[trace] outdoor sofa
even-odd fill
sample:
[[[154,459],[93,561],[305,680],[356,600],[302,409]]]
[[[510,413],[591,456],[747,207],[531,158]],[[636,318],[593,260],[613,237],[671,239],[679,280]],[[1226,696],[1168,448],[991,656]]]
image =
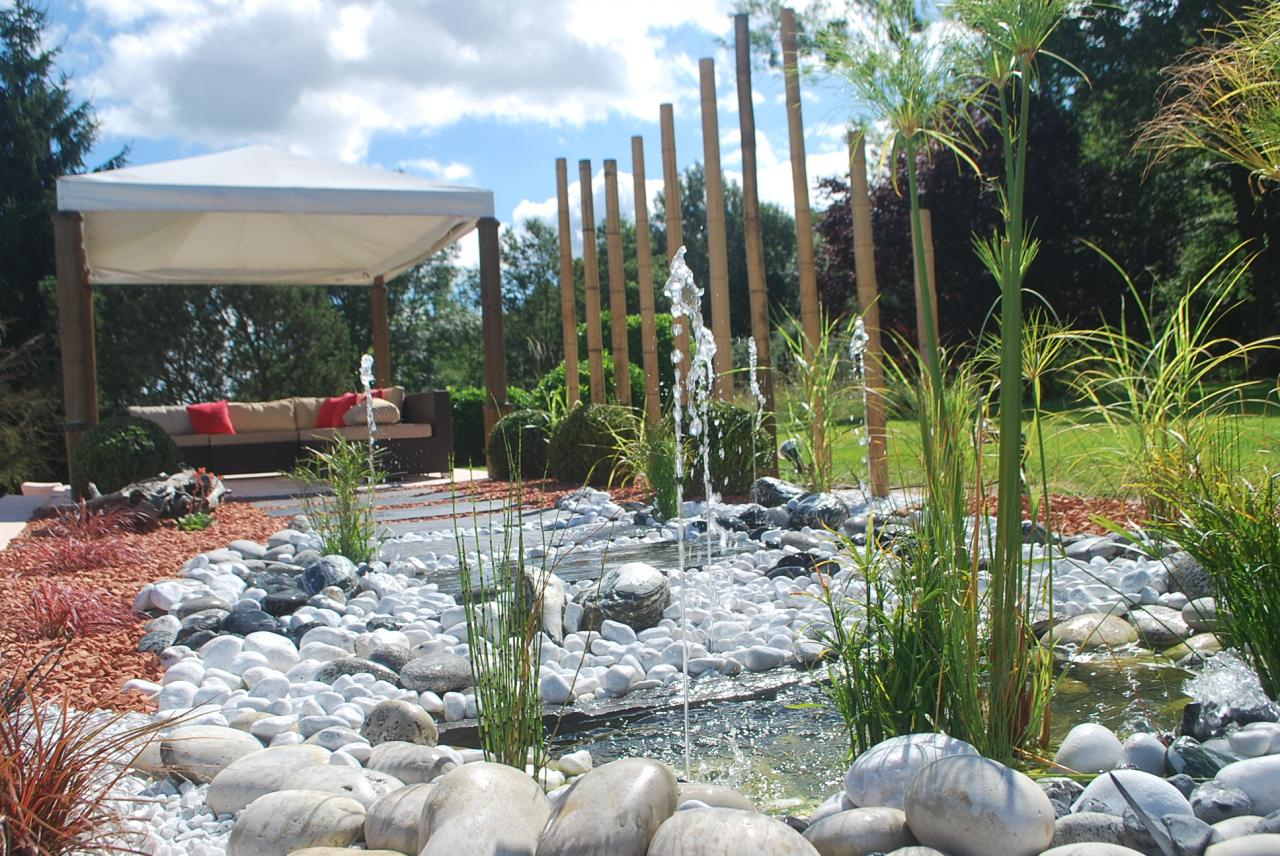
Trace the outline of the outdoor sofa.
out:
[[[264,402],[227,402],[227,410],[234,433],[196,433],[186,405],[128,407],[129,414],[156,422],[174,440],[187,465],[205,468],[218,475],[287,471],[300,461],[310,448],[322,447],[338,436],[365,442],[369,437],[364,403],[357,404],[344,413],[342,427],[316,427],[325,398],[297,397]],[[384,450],[381,464],[392,477],[449,471],[453,444],[450,402],[446,389],[406,394],[401,386],[383,390],[384,399],[376,399],[376,446]]]

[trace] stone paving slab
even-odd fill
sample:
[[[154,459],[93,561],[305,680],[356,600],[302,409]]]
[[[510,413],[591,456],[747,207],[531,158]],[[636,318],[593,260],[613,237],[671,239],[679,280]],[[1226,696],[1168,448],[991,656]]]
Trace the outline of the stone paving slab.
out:
[[[375,508],[413,504],[422,504],[447,503],[452,495],[449,491],[432,491],[419,488],[379,491],[376,495],[374,501]],[[251,504],[262,509],[270,516],[287,516],[301,513],[301,504],[295,497],[287,500],[268,500],[256,501]]]

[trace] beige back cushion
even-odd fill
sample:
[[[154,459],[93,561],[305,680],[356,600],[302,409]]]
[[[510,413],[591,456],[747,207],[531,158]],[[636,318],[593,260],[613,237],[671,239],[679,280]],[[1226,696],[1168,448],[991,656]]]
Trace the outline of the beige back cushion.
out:
[[[295,430],[294,404],[291,398],[267,402],[232,402],[228,404],[228,410],[232,424],[238,434],[272,431]]]
[[[403,386],[393,386],[383,388],[383,398],[392,404],[397,408],[397,412],[402,409],[406,391]]]
[[[399,423],[401,417],[399,408],[388,400],[373,398],[372,402],[375,425],[386,425]],[[367,416],[365,404],[359,403],[348,410],[343,417],[344,424],[348,426],[363,426],[367,424]]]
[[[160,426],[168,435],[175,436],[189,435],[194,433],[185,405],[172,405],[168,406],[131,406],[127,408],[128,415],[149,420]]]
[[[319,397],[298,397],[292,399],[294,416],[294,427],[299,430],[316,428],[319,411],[324,399]]]

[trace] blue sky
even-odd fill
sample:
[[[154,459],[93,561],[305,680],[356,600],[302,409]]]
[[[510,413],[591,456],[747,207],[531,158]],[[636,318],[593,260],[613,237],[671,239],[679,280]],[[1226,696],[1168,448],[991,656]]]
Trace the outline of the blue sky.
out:
[[[732,41],[731,0],[329,0],[49,0],[50,40],[61,47],[60,65],[79,97],[92,99],[103,129],[95,164],[129,144],[131,164],[147,163],[249,144],[265,144],[306,154],[411,171],[433,179],[494,190],[498,218],[507,224],[535,216],[555,222],[555,157],[570,159],[571,200],[578,199],[577,160],[592,159],[597,216],[603,216],[602,160],[618,159],[624,215],[632,213],[630,136],[643,135],[650,192],[660,188],[659,104],[674,103],[680,166],[703,160],[698,78],[698,58],[715,58],[722,166],[728,175],[740,180],[741,162],[733,55],[716,40]],[[762,199],[793,208],[782,75],[756,71],[753,81]],[[832,81],[805,79],[803,97],[810,182],[846,169],[843,135],[850,108],[844,92]],[[475,259],[474,241],[465,242],[463,259]]]

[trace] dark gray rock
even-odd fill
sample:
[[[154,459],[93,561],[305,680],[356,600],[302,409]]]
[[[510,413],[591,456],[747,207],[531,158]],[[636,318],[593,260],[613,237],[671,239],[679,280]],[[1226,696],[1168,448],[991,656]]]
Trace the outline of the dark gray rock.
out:
[[[307,603],[308,595],[296,589],[282,589],[277,591],[273,591],[264,597],[261,604],[262,610],[270,615],[278,617],[292,614]]]
[[[1240,789],[1213,781],[1207,781],[1196,787],[1189,798],[1196,816],[1207,823],[1213,824],[1226,819],[1253,813],[1253,803],[1249,796]]]
[[[765,508],[770,508],[783,505],[793,499],[797,499],[804,495],[805,491],[800,487],[773,477],[761,477],[751,484],[750,493],[753,502]]]
[[[1075,780],[1064,777],[1049,777],[1036,780],[1039,786],[1049,798],[1054,807],[1056,817],[1060,818],[1069,813],[1072,805],[1084,790],[1084,786]]]
[[[1111,536],[1086,536],[1071,543],[1065,547],[1065,554],[1067,558],[1088,562],[1093,558],[1099,557],[1105,560],[1109,560],[1128,555],[1140,555],[1133,548],[1116,540]]]
[[[769,528],[772,524],[767,509],[761,505],[753,503],[746,506],[738,513],[737,517],[746,531]]]
[[[340,555],[327,555],[306,567],[299,579],[301,588],[309,594],[314,595],[331,586],[336,587],[347,594],[354,594],[358,585],[357,567],[348,559]]]
[[[806,576],[818,569],[829,574],[837,571],[838,567],[832,560],[820,558],[809,553],[795,553],[782,556],[766,574],[768,578],[772,579],[780,577],[795,578]]]
[[[1280,720],[1280,707],[1271,702],[1251,707],[1238,707],[1212,700],[1188,703],[1184,708],[1180,729],[1181,733],[1202,741],[1225,735],[1232,725],[1240,726],[1255,722],[1275,722]]]
[[[1164,562],[1168,570],[1168,584],[1170,590],[1183,593],[1191,600],[1213,596],[1214,592],[1210,575],[1200,562],[1186,552],[1176,552],[1165,558]]]
[[[207,642],[218,637],[220,633],[214,630],[198,630],[184,637],[179,632],[179,638],[176,638],[173,644],[186,646],[193,650],[198,649]]]
[[[1111,814],[1096,812],[1079,812],[1057,817],[1050,847],[1092,842],[1131,846],[1134,837],[1122,818]]]
[[[440,695],[452,691],[461,690],[472,685],[471,667],[468,659],[449,652],[441,652],[411,660],[399,670],[401,684],[407,689],[418,691],[430,691]]]
[[[155,630],[147,633],[138,641],[137,650],[144,653],[157,653],[173,645],[176,640],[176,633],[162,630]]]
[[[850,514],[846,504],[836,496],[826,493],[809,493],[799,498],[791,508],[790,525],[794,528],[801,528],[807,526],[814,529],[824,529],[837,530]]]
[[[1220,769],[1235,760],[1221,752],[1202,746],[1197,739],[1187,736],[1182,736],[1174,740],[1166,751],[1166,759],[1169,769],[1175,773],[1183,773],[1195,779],[1212,779]]]
[[[366,628],[369,632],[380,629],[397,631],[403,628],[406,622],[402,619],[395,616],[387,615],[375,615],[366,620]]]
[[[1166,781],[1172,785],[1189,800],[1197,784],[1193,778],[1185,773],[1177,773],[1166,777]]]
[[[1048,530],[1042,524],[1025,519],[1021,522],[1022,540],[1023,544],[1044,544],[1048,542],[1049,538]]]
[[[196,613],[212,610],[219,610],[225,612],[231,612],[232,605],[220,598],[211,595],[192,598],[178,604],[173,613],[181,620]]]
[[[597,630],[604,619],[608,619],[624,623],[638,631],[654,626],[661,620],[663,611],[671,601],[670,589],[665,574],[644,562],[629,562],[612,569],[604,574],[598,587],[589,591],[578,599],[584,610],[579,629]]]
[[[289,628],[286,634],[295,644],[300,644],[300,640],[311,630],[325,625],[321,622],[317,621],[306,621],[294,627]]]
[[[174,644],[191,644],[187,641],[195,634],[199,632],[208,632],[215,633],[220,630],[225,619],[231,614],[222,610],[207,610],[189,615],[182,620],[182,625],[175,636]]]
[[[385,644],[373,649],[369,654],[368,659],[372,662],[377,663],[399,673],[403,667],[414,659],[413,655],[407,646],[391,644]]]
[[[261,609],[249,609],[234,611],[226,618],[222,625],[222,630],[227,633],[244,636],[254,632],[264,631],[283,634],[284,630],[276,619]]]
[[[314,680],[330,684],[342,675],[353,675],[365,673],[373,675],[377,680],[384,680],[395,685],[399,685],[399,679],[397,674],[386,667],[362,658],[350,657],[327,662],[317,671]]]

